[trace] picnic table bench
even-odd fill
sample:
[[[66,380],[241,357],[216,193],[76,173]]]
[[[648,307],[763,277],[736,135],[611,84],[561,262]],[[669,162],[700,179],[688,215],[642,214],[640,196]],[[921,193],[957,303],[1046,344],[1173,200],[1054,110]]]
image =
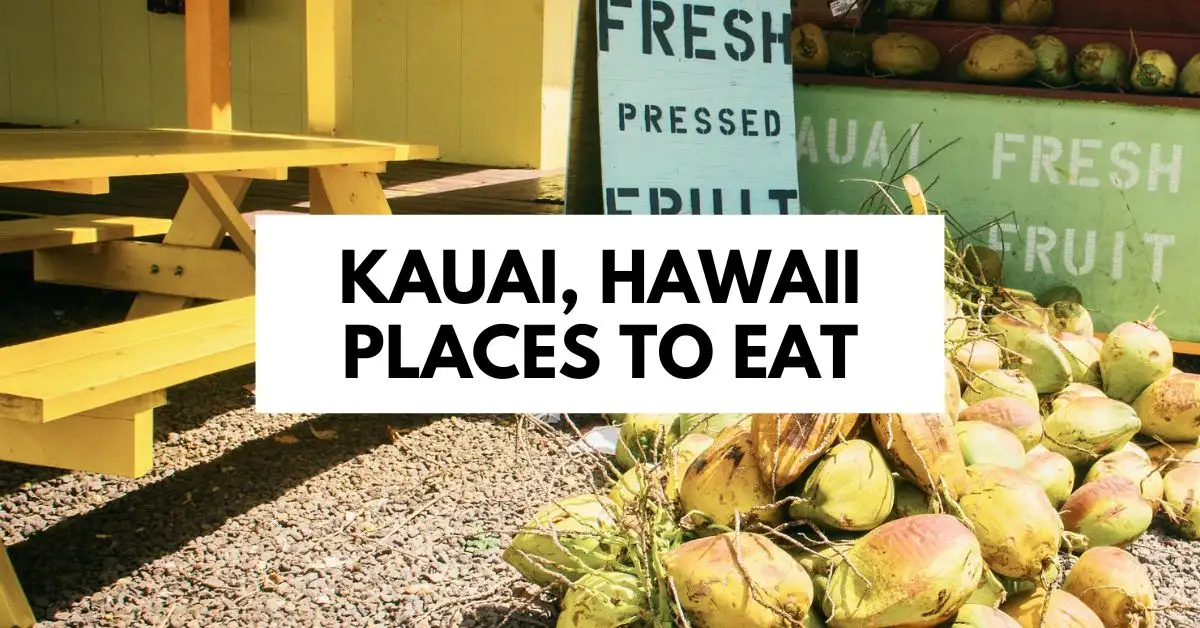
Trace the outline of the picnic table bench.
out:
[[[153,458],[153,411],[167,403],[166,388],[255,362],[254,277],[255,231],[238,209],[253,179],[287,180],[289,168],[308,168],[310,213],[391,214],[378,175],[390,161],[436,158],[437,148],[311,137],[200,130],[93,131],[93,130],[0,130],[0,186],[79,194],[107,194],[110,178],[183,173],[190,185],[171,219],[91,214],[34,217],[0,222],[0,254],[31,250],[36,281],[128,291],[138,293],[125,321],[0,348],[0,460],[136,478],[150,471]],[[33,618],[4,550],[0,544],[0,627],[33,625]],[[135,241],[148,236],[161,236],[161,242]],[[220,249],[228,236],[237,249]]]

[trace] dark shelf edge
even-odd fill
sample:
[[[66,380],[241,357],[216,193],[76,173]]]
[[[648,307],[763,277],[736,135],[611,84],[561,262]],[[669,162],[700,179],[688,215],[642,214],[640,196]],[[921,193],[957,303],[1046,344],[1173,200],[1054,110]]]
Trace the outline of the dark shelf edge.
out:
[[[1138,106],[1152,106],[1194,110],[1200,108],[1200,98],[1158,95],[1110,93],[1080,90],[1055,90],[1044,88],[1004,86],[969,83],[956,83],[932,80],[919,80],[821,74],[795,73],[794,83],[801,86],[818,85],[848,86],[881,89],[893,89],[1008,97],[1035,98],[1055,100],[1102,102]]]

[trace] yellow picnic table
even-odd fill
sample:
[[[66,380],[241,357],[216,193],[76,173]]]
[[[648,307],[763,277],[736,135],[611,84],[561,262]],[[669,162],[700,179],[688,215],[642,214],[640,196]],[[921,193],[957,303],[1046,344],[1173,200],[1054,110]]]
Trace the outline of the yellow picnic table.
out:
[[[130,477],[147,474],[153,460],[153,409],[166,404],[165,388],[254,362],[254,230],[238,210],[253,179],[286,180],[289,168],[308,168],[311,213],[390,214],[378,175],[390,161],[436,158],[436,147],[223,131],[166,129],[131,131],[55,130],[0,130],[0,186],[83,194],[107,194],[111,177],[185,174],[190,186],[171,220],[94,214],[39,217],[0,222],[0,252],[33,251],[35,280],[136,292],[137,296],[125,322],[0,348],[0,460]],[[0,628],[31,625],[34,619],[0,543]],[[162,243],[130,239],[162,234]],[[220,249],[227,234],[238,250]],[[195,299],[216,303],[189,308]]]

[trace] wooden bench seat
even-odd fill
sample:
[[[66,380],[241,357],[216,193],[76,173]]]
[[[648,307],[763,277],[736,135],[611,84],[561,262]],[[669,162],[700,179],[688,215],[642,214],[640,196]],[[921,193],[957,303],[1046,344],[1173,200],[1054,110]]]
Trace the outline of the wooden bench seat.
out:
[[[128,217],[97,214],[78,214],[62,216],[48,216],[0,221],[0,254],[28,251],[165,234],[173,221],[167,219],[139,217]]]
[[[119,323],[0,349],[0,460],[137,478],[150,470],[153,457],[153,409],[166,403],[164,389],[219,372],[255,362],[254,296]]]

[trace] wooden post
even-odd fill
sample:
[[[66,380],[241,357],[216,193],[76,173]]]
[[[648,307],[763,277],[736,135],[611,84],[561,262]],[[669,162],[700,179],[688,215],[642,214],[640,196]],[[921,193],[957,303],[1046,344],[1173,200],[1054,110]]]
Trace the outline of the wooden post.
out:
[[[306,64],[307,124],[310,134],[331,136],[342,135],[347,131],[352,114],[353,91],[352,72],[352,13],[351,0],[306,0]]]
[[[187,119],[189,128],[205,130],[232,130],[230,60],[230,33],[229,0],[189,0],[186,6],[185,20],[186,42]]]
[[[580,4],[574,61],[565,183],[565,214],[603,214],[603,190],[600,154],[599,96],[597,66],[596,13],[597,9],[596,0],[579,0]]]

